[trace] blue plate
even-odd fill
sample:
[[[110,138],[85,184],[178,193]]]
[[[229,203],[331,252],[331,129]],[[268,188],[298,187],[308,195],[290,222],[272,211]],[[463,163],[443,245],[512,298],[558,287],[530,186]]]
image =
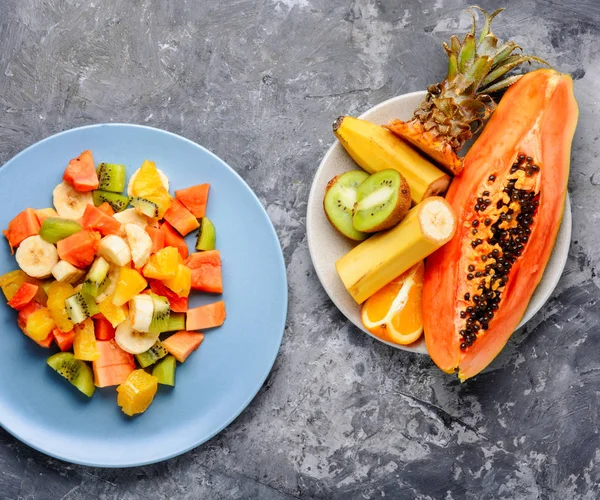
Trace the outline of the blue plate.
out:
[[[4,228],[16,214],[27,207],[42,208],[52,206],[51,191],[59,183],[68,161],[84,150],[91,149],[96,162],[124,163],[130,174],[149,158],[169,176],[172,190],[206,182],[212,183],[207,214],[217,227],[217,246],[221,251],[227,320],[222,327],[207,332],[203,345],[183,364],[178,366],[176,388],[161,387],[151,407],[143,414],[134,418],[125,417],[117,405],[115,388],[98,389],[91,400],[84,396],[45,364],[45,360],[53,351],[39,347],[18,329],[15,311],[0,303],[0,340],[3,355],[0,364],[0,425],[23,442],[48,455],[78,464],[105,467],[136,466],[160,461],[183,453],[207,441],[234,420],[256,395],[272,367],[281,343],[287,313],[287,285],[283,257],[276,233],[262,205],[244,181],[224,162],[202,147],[184,138],[158,129],[126,124],[104,124],[73,129],[48,138],[24,150],[0,168],[0,228]],[[0,275],[18,267],[4,240],[0,245]],[[216,301],[221,297],[193,294],[190,306]],[[187,240],[193,249],[193,236]]]

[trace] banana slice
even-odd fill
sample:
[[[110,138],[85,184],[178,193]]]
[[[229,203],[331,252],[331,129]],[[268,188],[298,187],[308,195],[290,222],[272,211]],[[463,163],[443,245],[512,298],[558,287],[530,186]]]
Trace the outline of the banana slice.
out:
[[[156,342],[158,340],[159,334],[146,333],[133,330],[130,320],[128,319],[117,326],[115,333],[115,340],[121,349],[131,354],[140,354],[150,349]]]
[[[147,217],[139,213],[135,208],[131,208],[114,214],[113,217],[123,225],[130,224],[134,224],[138,226],[143,229],[149,225],[149,222]]]
[[[129,304],[131,324],[132,329],[139,332],[148,332],[153,318],[154,310],[154,303],[152,297],[146,294],[140,294],[133,297]]]
[[[113,295],[116,289],[119,273],[120,268],[115,266],[111,266],[107,278],[108,282],[105,288],[101,294],[96,297],[96,301],[98,304],[100,303],[110,296]]]
[[[161,169],[157,169],[160,179],[164,187],[168,192],[170,185],[169,180],[165,173]],[[129,181],[128,185],[127,192],[129,196],[133,196],[133,184],[138,174],[140,169],[137,169],[132,175]]]
[[[72,186],[64,182],[60,183],[62,184],[57,185],[53,192],[53,203],[60,217],[75,220],[81,218],[83,215],[87,205],[93,205],[93,201],[92,192],[79,193]]]
[[[36,235],[26,238],[19,246],[16,252],[16,260],[20,268],[27,274],[32,277],[42,279],[47,278],[51,276],[53,267],[57,264],[59,259],[56,247],[42,239],[41,237]]]
[[[136,268],[141,269],[147,262],[151,254],[153,246],[152,240],[146,231],[142,228],[135,224],[127,224],[124,226],[127,242],[131,251],[132,259]]]
[[[61,260],[52,268],[51,272],[54,277],[58,281],[73,284],[79,281],[85,277],[86,272],[74,266],[68,262],[63,260]]]
[[[108,235],[100,241],[98,249],[98,255],[115,264],[122,267],[130,263],[132,259],[131,251],[124,239],[115,235]]]

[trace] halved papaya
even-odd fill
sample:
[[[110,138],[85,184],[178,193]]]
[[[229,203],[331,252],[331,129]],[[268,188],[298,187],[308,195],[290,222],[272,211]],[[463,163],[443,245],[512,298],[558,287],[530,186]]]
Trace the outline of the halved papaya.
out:
[[[64,173],[63,178],[64,181],[72,185],[76,191],[82,192],[91,191],[98,188],[99,182],[92,155],[91,150],[86,150],[80,154],[77,158],[71,159]]]
[[[446,198],[459,217],[458,228],[452,240],[427,259],[423,295],[424,330],[428,351],[433,360],[443,371],[451,373],[458,369],[458,377],[463,381],[479,373],[496,357],[518,325],[549,260],[562,218],[569,174],[571,145],[578,118],[578,110],[571,77],[548,69],[527,73],[507,91],[489,122],[464,159],[464,169],[451,185]]]

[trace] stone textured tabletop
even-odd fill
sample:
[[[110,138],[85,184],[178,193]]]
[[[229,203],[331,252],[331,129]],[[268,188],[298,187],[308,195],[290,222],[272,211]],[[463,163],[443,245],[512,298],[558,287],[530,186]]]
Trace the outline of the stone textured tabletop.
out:
[[[132,122],[163,128],[199,142],[227,161],[258,194],[277,230],[285,255],[289,285],[289,315],[282,347],[271,375],[253,402],[231,426],[210,442],[174,460],[135,469],[105,470],[70,465],[39,454],[0,430],[0,499],[192,499],[391,498],[395,499],[598,498],[600,491],[600,344],[599,279],[594,268],[600,257],[600,166],[598,159],[600,76],[600,4],[595,0],[506,0],[495,33],[512,39],[574,77],[581,113],[575,140],[569,187],[573,206],[573,237],[567,268],[549,303],[512,341],[487,372],[464,384],[440,372],[427,357],[408,354],[380,344],[350,325],[327,298],[312,268],[305,235],[306,204],[312,177],[333,138],[329,124],[340,114],[357,114],[394,95],[422,89],[442,78],[447,64],[440,43],[454,33],[466,33],[469,23],[466,0],[219,0],[207,1],[93,0],[0,0],[0,164],[40,139],[69,128],[101,122]],[[490,11],[501,4],[483,0],[482,6]]]

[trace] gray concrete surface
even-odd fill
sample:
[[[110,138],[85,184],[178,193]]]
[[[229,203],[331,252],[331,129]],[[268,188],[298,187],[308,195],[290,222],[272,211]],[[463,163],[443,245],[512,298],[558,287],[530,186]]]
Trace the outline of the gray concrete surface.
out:
[[[312,176],[332,139],[329,123],[340,114],[357,114],[391,96],[421,89],[443,77],[446,64],[440,41],[467,30],[466,0],[375,1],[275,0],[153,1],[149,0],[0,0],[0,165],[27,146],[54,133],[77,126],[107,121],[143,123],[181,134],[211,149],[242,175],[262,200],[280,236],[286,259],[290,289],[289,316],[282,349],[269,380],[246,411],[225,432],[194,451],[164,463],[130,470],[103,470],[69,465],[37,453],[0,430],[0,499],[192,499],[391,498],[396,499],[599,498],[599,487],[600,281],[595,269],[600,256],[600,165],[598,158],[600,75],[600,4],[595,1],[511,0],[481,3],[484,8],[507,7],[495,26],[497,35],[511,38],[575,78],[581,114],[574,145],[570,190],[573,206],[573,239],[567,268],[552,299],[525,329],[519,332],[487,373],[463,385],[435,368],[428,358],[397,351],[378,343],[348,324],[325,295],[311,265],[305,237],[305,209]]]

